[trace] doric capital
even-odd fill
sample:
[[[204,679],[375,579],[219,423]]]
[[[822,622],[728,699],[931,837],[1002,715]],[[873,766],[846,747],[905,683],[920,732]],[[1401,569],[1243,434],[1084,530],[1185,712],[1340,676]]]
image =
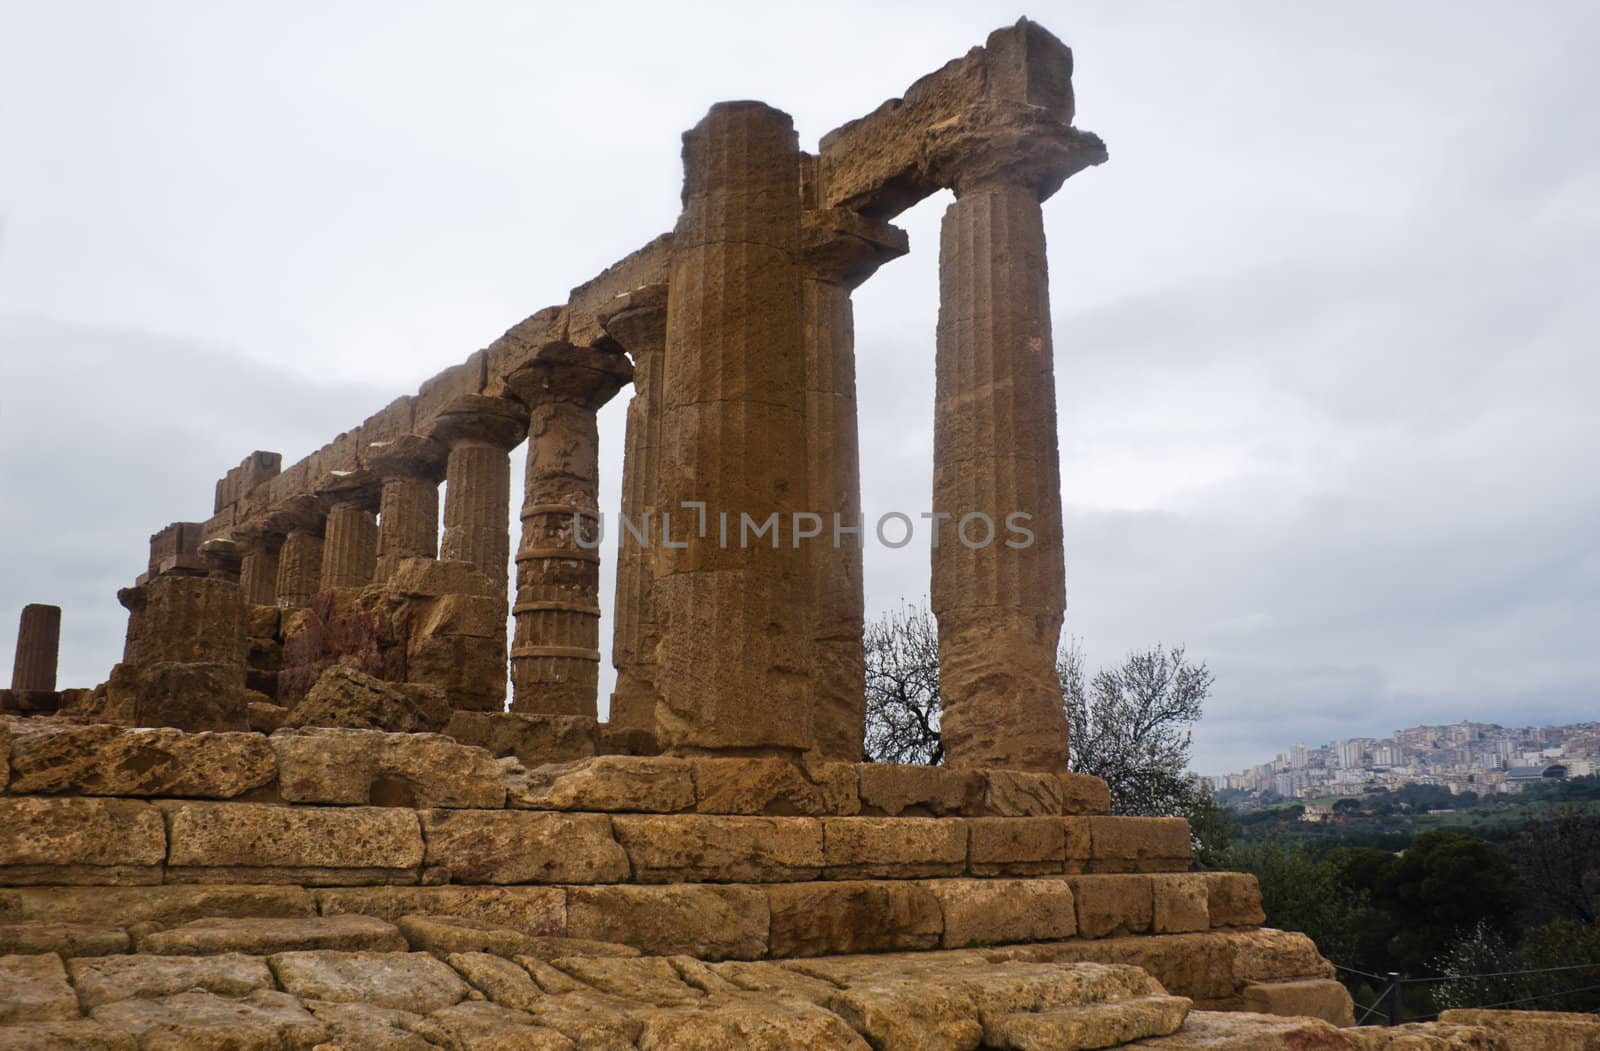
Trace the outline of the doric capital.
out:
[[[326,511],[317,497],[312,494],[307,493],[294,496],[271,508],[265,516],[274,531],[283,535],[293,532],[306,532],[321,536],[325,525]]]
[[[905,230],[891,224],[875,221],[847,208],[820,208],[803,211],[801,237],[802,259],[808,275],[853,290],[885,263],[906,254],[910,248]]]
[[[542,348],[529,362],[506,377],[506,385],[518,399],[531,408],[549,402],[563,402],[597,410],[632,380],[633,368],[624,354],[597,348],[580,348],[565,344],[554,344]]]
[[[509,450],[525,439],[527,434],[528,414],[526,406],[512,399],[479,395],[461,395],[451,400],[431,422],[430,437],[449,446],[462,442],[482,442],[497,445]]]
[[[1099,137],[1058,120],[1045,109],[1015,102],[1003,101],[978,104],[956,119],[931,129],[924,144],[926,169],[938,183],[953,190],[958,195],[992,186],[1024,186],[1034,190],[1042,201],[1053,195],[1067,178],[1081,170],[1107,161],[1107,149]]]
[[[599,323],[606,333],[631,356],[636,365],[663,349],[665,341],[668,286],[664,283],[654,283],[619,294],[599,313]]]
[[[198,554],[211,575],[236,580],[239,575],[244,552],[240,544],[230,539],[222,538],[214,538],[201,543]]]
[[[363,462],[370,471],[381,479],[402,478],[425,478],[437,481],[442,480],[447,451],[440,443],[418,434],[402,434],[389,439],[369,444],[364,451]]]
[[[381,479],[370,469],[363,467],[350,470],[336,470],[328,472],[315,484],[313,492],[325,514],[334,507],[344,504],[353,504],[369,511],[377,511],[381,492]]]

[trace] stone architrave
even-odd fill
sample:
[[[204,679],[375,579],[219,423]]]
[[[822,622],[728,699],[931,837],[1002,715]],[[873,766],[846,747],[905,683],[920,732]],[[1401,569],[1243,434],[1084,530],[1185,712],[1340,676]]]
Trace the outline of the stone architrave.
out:
[[[502,596],[506,593],[510,560],[509,518],[511,466],[509,452],[527,436],[528,414],[525,407],[510,399],[465,394],[451,401],[433,421],[432,436],[448,448],[443,532],[440,558],[468,562],[478,567]]]
[[[1055,662],[1065,605],[1064,562],[1051,325],[1041,203],[1072,173],[1105,157],[1099,140],[1074,130],[1044,107],[995,103],[942,130],[930,147],[957,198],[943,217],[940,251],[940,308],[937,328],[933,508],[937,530],[932,557],[931,604],[938,621],[945,763],[952,766],[1050,770],[1066,768],[1068,734]]]
[[[613,350],[553,344],[540,348],[531,362],[507,377],[507,386],[529,409],[528,442],[521,536],[516,558],[515,635],[511,652],[513,692],[512,712],[595,717],[597,710],[599,651],[599,582],[598,437],[596,413],[633,375],[626,356]]]
[[[841,208],[805,211],[802,228],[803,296],[808,482],[812,510],[823,518],[811,555],[814,728],[816,751],[825,758],[854,762],[862,759],[865,718],[864,589],[862,555],[860,468],[851,292],[886,262],[908,252],[906,232]]]
[[[378,547],[374,581],[380,584],[390,579],[401,560],[408,558],[436,559],[438,554],[439,487],[443,472],[446,451],[440,444],[420,435],[405,434],[368,445],[364,457],[365,466],[381,480]]]
[[[800,153],[791,117],[760,102],[718,103],[684,138],[684,208],[674,232],[670,269],[657,506],[672,517],[672,534],[654,541],[653,603],[662,628],[658,650],[656,724],[661,745],[678,752],[737,750],[805,751],[812,746],[809,543],[792,544],[794,514],[812,510],[808,496],[800,244]]]
[[[659,628],[653,605],[652,543],[659,539],[660,516],[656,501],[660,462],[663,379],[662,353],[666,336],[667,287],[658,283],[620,295],[601,320],[605,332],[632,357],[634,393],[627,406],[621,513],[617,526],[617,559],[612,656],[617,678],[610,702],[609,723],[620,727],[653,730],[656,704],[655,673]]]
[[[61,608],[53,605],[29,604],[23,607],[20,617],[12,679],[12,689],[17,691],[40,692],[53,692],[56,688],[61,619]]]

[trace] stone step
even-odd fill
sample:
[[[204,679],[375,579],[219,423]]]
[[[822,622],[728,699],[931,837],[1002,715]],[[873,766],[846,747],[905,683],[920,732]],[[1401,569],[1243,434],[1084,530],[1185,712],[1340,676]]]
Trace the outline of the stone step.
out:
[[[231,953],[266,954],[297,950],[362,951],[405,951],[410,945],[395,925],[375,917],[358,915],[340,915],[325,917],[259,918],[200,918],[180,926],[143,935],[137,941],[138,953],[168,956],[199,956]]]

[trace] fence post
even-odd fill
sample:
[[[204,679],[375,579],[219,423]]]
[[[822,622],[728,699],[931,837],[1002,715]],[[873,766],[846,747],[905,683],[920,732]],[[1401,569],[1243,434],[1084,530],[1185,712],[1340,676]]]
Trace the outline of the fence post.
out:
[[[1389,1006],[1388,1015],[1388,1024],[1393,1027],[1404,1023],[1404,1008],[1402,992],[1401,975],[1397,972],[1388,972],[1388,977],[1390,984],[1388,991]]]

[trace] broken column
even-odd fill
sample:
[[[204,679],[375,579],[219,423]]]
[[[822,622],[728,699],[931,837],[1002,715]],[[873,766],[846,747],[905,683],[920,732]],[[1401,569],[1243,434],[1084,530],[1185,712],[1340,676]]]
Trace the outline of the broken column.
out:
[[[631,377],[631,367],[623,353],[554,343],[539,350],[532,362],[507,377],[507,386],[530,410],[521,536],[516,556],[515,634],[511,652],[514,712],[596,716],[599,660],[599,578],[598,439],[596,413]]]
[[[315,498],[308,495],[294,498],[292,507],[279,510],[273,516],[282,524],[284,539],[278,555],[278,574],[275,586],[275,602],[281,608],[299,608],[307,606],[319,589],[324,551],[324,516]]]
[[[673,532],[657,541],[653,593],[662,628],[657,675],[657,729],[662,745],[679,752],[753,749],[803,751],[812,746],[809,544],[792,544],[793,513],[808,511],[804,360],[801,311],[799,151],[791,117],[759,102],[718,103],[684,138],[684,208],[675,229],[670,265],[658,506],[673,517]],[[705,504],[706,519],[702,526],[691,503]]]
[[[908,245],[904,230],[837,208],[804,212],[802,305],[804,326],[808,486],[812,509],[823,518],[821,536],[814,542],[811,556],[814,728],[816,752],[827,758],[856,763],[862,759],[865,717],[864,592],[861,535],[861,496],[853,321],[851,292],[887,261],[906,253]]]
[[[523,406],[508,399],[465,394],[451,402],[434,420],[432,436],[448,448],[444,521],[440,559],[470,562],[489,578],[499,594],[506,595],[510,559],[509,514],[511,465],[510,452],[527,434],[527,411]]]
[[[1056,657],[1065,604],[1060,480],[1048,286],[1041,203],[1073,172],[1105,158],[1099,139],[1071,128],[1070,53],[1046,33],[1027,54],[1030,63],[1051,59],[1061,76],[1019,76],[1012,86],[1023,98],[987,105],[942,129],[929,146],[936,167],[957,197],[943,218],[940,251],[940,306],[937,329],[933,507],[938,528],[932,558],[931,605],[938,621],[945,763],[954,766],[988,766],[1040,770],[1065,769],[1068,741]]]
[[[61,610],[59,606],[40,604],[27,604],[22,610],[19,623],[11,687],[14,691],[37,692],[54,692],[56,688],[61,618]]]
[[[438,553],[439,486],[445,457],[444,450],[438,443],[417,434],[406,434],[368,445],[364,459],[366,467],[383,482],[380,502],[378,551],[374,580],[379,583],[389,580],[402,559],[419,557],[433,559]]]
[[[123,662],[115,667],[105,687],[105,719],[133,726],[170,726],[192,732],[247,729],[245,690],[245,612],[239,584],[188,570],[164,573],[140,586],[120,590],[118,598],[131,614]]]
[[[609,724],[634,729],[654,729],[656,699],[655,672],[659,629],[651,595],[654,581],[652,540],[659,540],[660,520],[656,499],[660,459],[663,376],[661,353],[665,346],[667,287],[658,283],[619,296],[602,320],[605,331],[631,356],[635,392],[627,407],[621,510],[617,526],[617,562],[613,616],[612,660],[617,675],[610,701]]]

